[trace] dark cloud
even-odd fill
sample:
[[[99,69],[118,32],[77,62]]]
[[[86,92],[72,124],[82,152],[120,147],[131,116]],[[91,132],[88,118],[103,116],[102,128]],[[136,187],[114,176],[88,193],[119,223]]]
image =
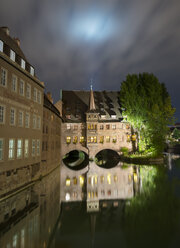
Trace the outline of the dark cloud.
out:
[[[180,72],[179,68],[180,50],[179,46],[180,42],[180,0],[130,0],[50,0],[16,0],[12,1],[8,0],[1,0],[0,17],[1,26],[9,26],[10,30],[12,36],[19,36],[22,48],[28,59],[36,68],[36,72],[40,80],[44,81],[47,89],[53,92],[55,99],[58,97],[58,89],[89,89],[90,80],[91,76],[95,79],[94,88],[98,90],[116,90],[120,88],[120,83],[128,73],[151,72],[158,76],[159,80],[165,83],[172,97],[173,104],[178,108],[180,107],[179,96],[178,98]],[[92,23],[100,18],[98,31],[94,37],[90,37],[83,31],[78,29],[81,25],[84,28],[86,21]],[[180,111],[177,116],[180,117]]]

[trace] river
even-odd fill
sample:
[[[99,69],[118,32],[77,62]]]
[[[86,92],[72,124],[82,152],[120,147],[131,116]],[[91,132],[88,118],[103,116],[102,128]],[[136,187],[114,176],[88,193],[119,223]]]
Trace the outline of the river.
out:
[[[0,202],[0,247],[3,248],[19,247],[24,248],[75,248],[80,247],[91,248],[148,247],[166,247],[170,248],[179,247],[180,239],[180,159],[175,159],[169,158],[167,164],[155,166],[147,166],[131,165],[119,163],[113,168],[105,169],[98,167],[94,162],[90,162],[86,168],[79,170],[72,170],[68,168],[63,164],[52,173],[36,183],[32,186]]]

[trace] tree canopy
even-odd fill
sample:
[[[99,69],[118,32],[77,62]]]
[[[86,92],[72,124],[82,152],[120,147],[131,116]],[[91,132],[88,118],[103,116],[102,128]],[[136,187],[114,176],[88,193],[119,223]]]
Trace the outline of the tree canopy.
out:
[[[139,135],[139,149],[150,149],[155,152],[159,153],[163,150],[166,136],[168,131],[168,124],[172,124],[173,117],[175,110],[172,106],[170,97],[164,84],[159,82],[158,78],[151,74],[148,73],[127,75],[126,80],[121,83],[120,95],[120,99],[121,105],[123,109],[123,116],[126,116],[127,120],[137,131]]]

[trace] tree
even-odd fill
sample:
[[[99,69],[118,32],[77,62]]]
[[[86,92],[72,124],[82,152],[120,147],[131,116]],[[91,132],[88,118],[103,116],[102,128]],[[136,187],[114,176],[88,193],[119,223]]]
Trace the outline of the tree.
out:
[[[124,108],[123,114],[124,118],[126,116],[127,120],[137,131],[139,139],[139,149],[148,149],[157,153],[162,152],[164,148],[165,140],[168,130],[168,124],[172,123],[173,117],[175,110],[172,106],[170,97],[164,84],[159,82],[159,80],[152,74],[147,73],[127,75],[126,80],[121,83],[120,96],[120,100],[123,110]]]

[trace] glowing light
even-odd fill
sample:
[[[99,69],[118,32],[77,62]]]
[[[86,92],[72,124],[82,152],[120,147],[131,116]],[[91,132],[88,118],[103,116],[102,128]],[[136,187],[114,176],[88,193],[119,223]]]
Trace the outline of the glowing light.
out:
[[[108,184],[111,184],[111,174],[108,174],[107,176],[107,180]]]
[[[80,183],[81,188],[84,184],[84,177],[82,176],[79,177]]]
[[[69,201],[70,199],[70,194],[68,193],[66,193],[65,197],[66,201]]]

